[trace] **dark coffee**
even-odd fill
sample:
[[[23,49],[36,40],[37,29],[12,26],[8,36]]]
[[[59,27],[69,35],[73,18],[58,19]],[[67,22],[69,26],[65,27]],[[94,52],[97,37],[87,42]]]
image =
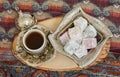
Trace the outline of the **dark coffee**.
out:
[[[32,49],[36,49],[40,48],[43,44],[44,40],[43,36],[39,33],[37,32],[33,32],[29,34],[26,39],[25,42],[28,48]]]

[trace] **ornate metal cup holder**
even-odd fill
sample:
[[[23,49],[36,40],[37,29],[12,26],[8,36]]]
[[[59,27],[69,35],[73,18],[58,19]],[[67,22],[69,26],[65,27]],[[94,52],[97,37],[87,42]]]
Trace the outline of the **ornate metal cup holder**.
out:
[[[35,67],[39,66],[43,63],[47,61],[48,61],[54,57],[55,52],[51,44],[48,39],[49,30],[48,29],[41,25],[36,25],[36,22],[33,16],[29,13],[23,13],[20,11],[18,12],[19,16],[18,19],[16,21],[16,26],[18,29],[19,31],[20,29],[20,33],[17,35],[15,44],[13,44],[13,53],[15,57],[23,63],[28,65],[29,66]],[[45,38],[47,39],[43,40],[47,42],[46,43],[45,47],[43,47],[43,49],[39,52],[41,53],[29,53],[31,52],[27,50],[23,44],[23,38],[26,33],[30,31],[33,31],[31,30],[38,31],[39,31],[43,33]]]
[[[28,53],[28,52],[24,47],[22,43],[22,41],[24,34],[29,30],[23,30],[25,31],[21,31],[18,35],[16,39],[16,43],[14,55],[19,56],[19,57],[20,58],[16,57],[25,64],[32,66],[36,66],[40,65],[45,62],[51,59],[54,55],[54,50],[48,39],[47,40],[47,45],[43,51],[39,54],[32,54]],[[39,25],[36,25],[31,28],[29,29],[32,29],[43,30],[43,31],[46,35],[47,38],[49,32],[50,31],[48,31],[44,29]]]

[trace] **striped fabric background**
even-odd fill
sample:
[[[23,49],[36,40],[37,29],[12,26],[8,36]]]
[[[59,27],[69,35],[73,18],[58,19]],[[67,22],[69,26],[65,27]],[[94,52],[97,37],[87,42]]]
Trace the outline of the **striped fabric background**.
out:
[[[0,77],[120,77],[120,0],[0,0]],[[15,10],[15,8],[18,8],[24,12],[29,12],[33,14],[36,18],[39,22],[40,21],[54,17],[59,16],[65,15],[68,12],[74,7],[80,5],[82,5],[81,6],[85,12],[97,18],[107,25],[109,29],[113,32],[114,36],[111,40],[111,49],[109,54],[107,58],[105,59],[100,63],[86,70],[81,71],[77,71],[59,72],[48,71],[42,70],[38,70],[27,66],[22,64],[18,61],[16,59],[12,54],[11,51],[11,47],[14,35],[18,32],[15,26],[15,19],[17,18],[17,14]]]

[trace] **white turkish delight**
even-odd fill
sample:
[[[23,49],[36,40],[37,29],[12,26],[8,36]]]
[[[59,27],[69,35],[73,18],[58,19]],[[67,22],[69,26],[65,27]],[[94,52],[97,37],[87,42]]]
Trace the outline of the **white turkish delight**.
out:
[[[60,36],[59,39],[62,45],[65,45],[70,39],[67,32],[66,32]]]
[[[79,49],[74,52],[75,55],[79,58],[80,58],[88,54],[88,50],[86,49],[84,45],[80,45]]]
[[[89,25],[85,30],[83,33],[83,38],[93,38],[97,36],[97,32],[95,28],[91,25]]]
[[[80,43],[82,39],[82,33],[79,27],[77,26],[74,27],[69,29],[68,30],[68,34],[71,40],[72,39],[78,41]]]
[[[82,40],[82,46],[83,44],[86,48],[87,49],[91,49],[96,47],[97,45],[97,39],[95,38],[86,38]]]
[[[79,49],[80,46],[79,43],[78,43],[74,40],[70,40],[64,47],[64,51],[70,54],[71,55],[73,55],[74,52]]]
[[[80,17],[78,18],[73,21],[74,25],[75,26],[79,26],[82,33],[84,30],[85,29],[86,29],[88,23],[86,19],[82,17]]]

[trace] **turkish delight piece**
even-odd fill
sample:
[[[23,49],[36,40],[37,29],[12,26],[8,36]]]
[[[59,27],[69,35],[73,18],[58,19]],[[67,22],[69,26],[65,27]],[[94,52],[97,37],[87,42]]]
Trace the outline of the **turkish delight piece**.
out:
[[[64,51],[70,54],[70,55],[74,55],[73,54],[77,49],[79,49],[80,45],[79,47],[79,43],[78,43],[74,40],[70,40],[64,47]]]
[[[68,30],[68,34],[71,40],[72,39],[78,41],[80,43],[82,40],[82,33],[79,27],[78,26],[74,26],[76,27],[70,28]]]
[[[75,55],[79,58],[80,58],[88,54],[88,50],[86,49],[84,45],[80,45],[79,49],[74,52]]]
[[[89,25],[85,30],[83,33],[83,38],[93,38],[97,36],[97,32],[95,28],[91,25]]]
[[[59,39],[62,45],[65,45],[70,39],[67,32],[66,32],[60,36]]]
[[[86,19],[82,17],[80,17],[78,18],[73,21],[74,25],[75,26],[79,26],[82,33],[86,28],[88,23]]]
[[[95,38],[86,38],[82,40],[82,46],[83,44],[86,48],[87,49],[95,48],[97,45],[97,39]]]

